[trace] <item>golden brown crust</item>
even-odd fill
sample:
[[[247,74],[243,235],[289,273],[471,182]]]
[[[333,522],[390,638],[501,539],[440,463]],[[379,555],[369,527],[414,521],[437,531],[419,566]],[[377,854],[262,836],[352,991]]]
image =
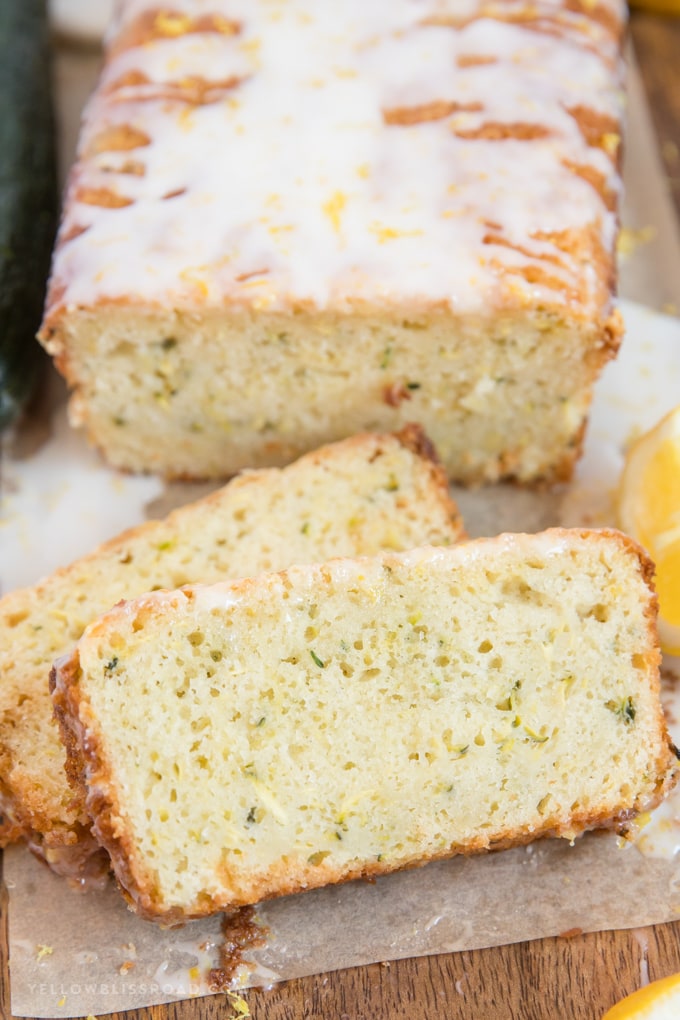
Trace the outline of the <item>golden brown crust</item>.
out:
[[[599,195],[605,207],[610,211],[616,211],[618,204],[618,194],[607,183],[607,179],[605,175],[591,165],[576,163],[570,160],[564,160],[563,165],[570,171],[585,181],[595,189]]]
[[[590,0],[563,0],[563,8],[568,11],[584,15],[601,26],[617,43],[621,42],[625,24],[615,13],[604,4],[600,3],[594,3]]]
[[[495,55],[473,54],[461,54],[456,59],[456,65],[462,69],[494,64],[498,62],[498,57]]]
[[[243,79],[236,76],[219,79],[207,79],[197,75],[187,76],[180,79],[154,83],[144,72],[134,71],[125,74],[110,84],[106,91],[110,93],[118,93],[132,87],[144,87],[135,97],[137,102],[181,102],[193,107],[214,103],[223,99],[225,94],[235,89],[242,83]],[[120,101],[125,101],[127,96],[123,95]]]
[[[155,40],[195,34],[210,33],[225,35],[237,35],[241,30],[240,23],[215,13],[209,13],[195,17],[191,17],[182,12],[175,11],[170,8],[157,7],[144,12],[124,27],[107,48],[108,59],[126,50],[143,46]]]
[[[435,487],[453,525],[459,531],[459,540],[464,540],[467,536],[464,526],[464,522],[457,505],[451,497],[446,471],[439,457],[437,450],[423,428],[415,422],[410,422],[393,435],[401,445],[416,455],[429,466],[431,483]]]
[[[454,134],[461,139],[491,141],[504,141],[510,139],[517,141],[529,141],[551,137],[551,131],[542,124],[523,122],[505,122],[487,121],[478,127],[468,129],[458,128],[454,130]]]
[[[133,903],[127,890],[140,888],[153,890],[153,876],[149,873],[141,873],[130,864],[135,858],[134,846],[120,821],[121,814],[114,791],[108,782],[104,751],[99,742],[97,725],[88,726],[85,721],[89,712],[89,705],[81,699],[79,658],[77,649],[69,658],[63,659],[53,669],[49,680],[55,715],[58,720],[67,756],[66,771],[70,781],[86,806],[93,823],[92,832],[99,845],[107,852],[124,895]],[[154,916],[154,894],[144,892],[133,904],[142,916]]]
[[[57,872],[74,876],[81,871],[88,856],[98,850],[90,834],[90,820],[85,808],[84,762],[74,728],[68,724],[70,716],[64,707],[66,694],[55,693],[55,712],[65,747],[66,772],[74,793],[70,801],[63,780],[55,789],[36,781],[36,771],[24,766],[35,740],[32,729],[26,729],[20,713],[43,717],[43,730],[48,728],[47,664],[44,687],[33,677],[21,696],[22,708],[19,712],[17,696],[0,715],[0,809],[4,809],[4,822],[0,828],[0,841],[7,843],[24,838],[38,855],[49,861]],[[462,535],[462,524],[432,446],[416,424],[395,436],[389,433],[359,435],[312,452],[300,459],[299,464],[328,466],[331,471],[345,471],[347,463],[367,464],[383,453],[393,456],[400,445],[420,458],[419,465],[407,459],[429,515],[433,510],[444,542],[453,542]],[[83,577],[92,576],[103,559],[108,564],[128,563],[132,558],[130,550],[158,527],[155,521],[147,521],[109,540],[69,567],[61,568],[33,587],[11,593],[0,601],[0,624],[6,628],[43,612],[55,601],[55,582],[76,585],[83,592]],[[220,488],[195,503],[180,508],[164,519],[165,526],[182,528],[181,519],[187,512],[220,513],[225,491]],[[258,483],[264,476],[278,476],[278,471],[246,471],[232,483],[239,490]],[[61,645],[54,644],[51,651],[56,655],[80,637],[81,626],[69,618]],[[51,771],[61,773],[63,765],[55,724],[48,740],[55,745]],[[54,687],[56,673],[52,671],[49,684]],[[17,746],[16,733],[20,732],[23,745]],[[458,530],[449,532],[448,521]]]
[[[114,124],[100,130],[91,140],[87,151],[91,156],[106,152],[128,152],[147,147],[152,143],[151,137],[145,132],[129,124]]]
[[[21,825],[17,824],[10,818],[5,813],[0,816],[0,848],[5,848],[13,843],[21,841],[25,834],[25,830]]]
[[[575,119],[584,138],[590,146],[602,149],[615,161],[620,141],[620,128],[617,120],[611,116],[600,112],[581,103],[567,108],[567,112]]]
[[[481,103],[477,102],[465,103],[453,100],[438,100],[424,104],[389,108],[383,110],[383,119],[385,124],[392,126],[411,126],[415,124],[432,122],[438,120],[444,119],[456,113],[465,112],[478,112],[483,108]]]
[[[394,435],[401,445],[424,460],[428,461],[438,469],[442,467],[441,462],[435,447],[426,434],[423,428],[417,422],[410,422],[397,432]],[[441,474],[441,485],[448,491],[445,475]]]
[[[69,661],[61,675],[65,685],[56,686],[57,673],[56,666],[52,667],[49,676],[49,686],[54,714],[60,729],[61,739],[66,753],[65,770],[70,785],[83,796],[86,792],[85,773],[85,764],[75,732],[73,722],[67,706],[68,696],[66,692],[76,685],[79,672],[78,658],[76,653]]]
[[[111,189],[107,188],[91,188],[78,188],[75,193],[75,200],[84,204],[110,209],[114,208],[123,208],[132,204],[135,200]]]
[[[612,10],[607,9],[605,5],[584,0],[562,0],[562,6],[538,7],[533,3],[527,3],[523,6],[515,7],[500,5],[489,6],[485,13],[486,17],[506,23],[519,25],[537,34],[559,37],[563,36],[567,28],[587,36],[590,26],[593,22],[599,25],[616,43],[620,43],[625,25]],[[475,21],[477,15],[440,14],[424,19],[423,24],[442,27],[463,28]],[[585,16],[578,20],[569,18],[570,13]],[[582,44],[590,48],[586,41]]]
[[[545,838],[564,838],[572,840],[594,830],[607,830],[624,833],[630,820],[660,803],[675,779],[676,772],[672,780],[658,790],[657,798],[639,803],[613,818],[604,812],[581,812],[557,821],[553,820],[529,831],[500,831],[488,840],[480,837],[463,844],[454,844],[437,852],[421,855],[396,863],[374,860],[361,862],[342,870],[323,863],[311,868],[307,862],[300,862],[297,867],[291,860],[257,877],[246,896],[234,897],[230,894],[223,897],[202,895],[196,909],[189,911],[164,906],[155,892],[152,881],[145,889],[138,886],[138,877],[130,866],[130,854],[135,849],[114,833],[115,823],[114,816],[105,803],[93,797],[91,805],[100,807],[95,828],[102,843],[108,851],[122,894],[140,917],[170,928],[220,912],[310,890],[332,884],[342,884],[356,880],[381,877],[398,871],[411,870],[457,856],[469,856],[521,847]],[[674,755],[674,750],[669,741],[669,752]]]
[[[437,851],[394,861],[373,859],[356,861],[343,868],[334,867],[324,860],[317,864],[289,858],[254,877],[247,890],[236,896],[226,891],[222,897],[202,895],[190,910],[166,907],[151,875],[144,867],[123,818],[110,768],[107,764],[96,721],[89,718],[88,702],[81,694],[77,652],[68,661],[62,662],[50,681],[55,695],[55,710],[66,725],[69,754],[75,779],[83,787],[83,763],[88,775],[87,807],[93,818],[95,835],[109,853],[124,894],[141,916],[170,926],[222,910],[329,884],[382,875],[461,854],[474,854],[520,846],[544,837],[564,837],[572,839],[591,829],[606,828],[623,831],[630,818],[657,805],[675,782],[680,768],[675,750],[667,734],[655,760],[656,786],[613,816],[604,808],[550,816],[533,828],[498,829],[489,836],[479,835],[463,843],[453,843]],[[661,658],[655,624],[657,604],[653,586],[654,565],[645,550],[629,536],[615,529],[574,529],[554,528],[545,534],[554,544],[572,537],[595,543],[605,539],[617,544],[623,554],[636,560],[636,569],[650,593],[646,609],[647,637],[639,666],[654,693],[660,693],[659,666]],[[142,626],[147,615],[153,612],[151,602],[142,600],[136,604],[137,623]],[[229,586],[243,594],[263,581],[249,578]],[[196,592],[190,587],[168,597],[176,602],[196,599]],[[659,733],[666,733],[660,699],[655,721]],[[421,442],[418,426],[408,429],[405,442]],[[91,633],[106,633],[106,618]],[[230,886],[228,867],[222,877],[227,891]],[[330,568],[318,567],[325,578]],[[503,535],[486,543],[503,542]],[[74,736],[80,746],[73,745]]]

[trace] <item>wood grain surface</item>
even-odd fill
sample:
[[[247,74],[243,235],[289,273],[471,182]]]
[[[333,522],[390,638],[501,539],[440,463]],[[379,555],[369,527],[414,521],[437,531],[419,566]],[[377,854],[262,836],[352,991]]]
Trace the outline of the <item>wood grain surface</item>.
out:
[[[658,137],[660,151],[676,210],[680,217],[680,16],[673,18],[637,12],[631,17],[631,33],[646,92],[651,113]]]
[[[661,926],[548,939],[496,948],[372,965],[288,982],[267,991],[249,991],[244,994],[253,1020],[429,1020],[599,1020],[607,1007],[645,982],[680,970],[680,922]],[[680,20],[635,12],[631,21],[631,31],[676,209],[680,211]],[[110,1015],[113,1020],[227,1020],[236,1016],[226,995],[217,995],[203,999]],[[11,1020],[6,921],[6,894],[3,887],[0,903],[0,1019]],[[503,896],[513,896],[513,889],[503,889]]]

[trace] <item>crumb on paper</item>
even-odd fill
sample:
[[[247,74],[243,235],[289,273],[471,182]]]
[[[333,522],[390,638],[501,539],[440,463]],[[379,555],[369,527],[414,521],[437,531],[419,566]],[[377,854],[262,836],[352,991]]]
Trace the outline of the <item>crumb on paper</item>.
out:
[[[97,1018],[96,1016],[92,1014],[88,1014],[86,1020],[97,1020]]]
[[[638,229],[623,227],[620,232],[617,243],[617,253],[622,259],[631,256],[640,246],[650,243],[657,235],[657,230],[655,226],[651,225],[646,226]]]
[[[39,962],[46,957],[52,955],[54,951],[52,946],[41,944],[36,945],[36,961]]]
[[[137,966],[133,960],[127,960],[122,963],[119,968],[119,973],[123,976],[127,974]]]
[[[583,929],[579,927],[574,927],[558,933],[558,937],[564,939],[570,939],[579,936],[583,934]]]
[[[230,989],[238,975],[239,970],[243,967],[251,970],[253,965],[243,957],[246,951],[266,945],[268,929],[260,924],[253,907],[241,907],[230,913],[224,915],[221,924],[221,940],[219,944],[219,965],[210,969],[207,976],[208,986],[211,992],[226,992],[230,995]]]
[[[225,994],[227,994],[231,1008],[235,1011],[231,1020],[236,1020],[236,1018],[249,1018],[251,1015],[247,1002],[235,992],[229,991]]]
[[[65,1006],[66,1002],[66,995],[62,995],[62,997],[58,1000],[57,1005],[57,1007],[61,1007]]]

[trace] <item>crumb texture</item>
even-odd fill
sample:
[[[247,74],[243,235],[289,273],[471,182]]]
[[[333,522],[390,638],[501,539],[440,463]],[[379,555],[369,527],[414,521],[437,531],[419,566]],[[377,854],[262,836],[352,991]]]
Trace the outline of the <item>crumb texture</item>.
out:
[[[1,835],[7,843],[23,835],[57,871],[81,873],[86,865],[89,823],[82,801],[69,786],[64,775],[64,751],[53,719],[47,679],[53,661],[72,648],[88,623],[119,601],[153,589],[175,588],[193,581],[217,581],[336,556],[369,554],[384,549],[405,549],[422,543],[451,544],[462,536],[462,523],[425,434],[414,425],[395,435],[361,435],[314,452],[285,469],[248,472],[199,502],[119,536],[91,554],[29,588],[10,593],[0,601],[0,797],[7,821]]]
[[[88,803],[98,836],[110,852],[118,878],[141,914],[171,921],[360,875],[376,874],[429,859],[520,843],[547,834],[571,838],[588,828],[614,825],[659,801],[676,770],[660,707],[653,597],[636,549],[620,534],[558,531],[535,536],[505,536],[456,546],[311,566],[226,585],[192,587],[182,592],[151,595],[118,608],[88,629],[75,656],[56,673],[55,699],[59,713],[76,735],[88,783]]]

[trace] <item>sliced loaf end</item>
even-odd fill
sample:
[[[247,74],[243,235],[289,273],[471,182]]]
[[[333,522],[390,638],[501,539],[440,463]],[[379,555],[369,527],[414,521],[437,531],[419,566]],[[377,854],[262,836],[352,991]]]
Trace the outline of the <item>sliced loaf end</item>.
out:
[[[22,838],[59,873],[80,879],[97,848],[89,836],[89,821],[82,800],[70,787],[64,773],[64,753],[53,717],[47,682],[52,662],[75,644],[87,624],[119,601],[155,588],[174,588],[195,581],[211,582],[337,556],[370,554],[382,549],[404,549],[425,543],[450,544],[463,537],[462,521],[431,443],[418,425],[409,425],[396,435],[366,433],[313,451],[285,468],[248,471],[201,501],[180,508],[163,520],[146,523],[119,536],[32,587],[12,592],[0,600],[0,806],[5,813],[0,833],[0,845]]]
[[[677,759],[666,730],[659,694],[659,660],[650,564],[640,549],[620,533],[558,530],[532,536],[504,536],[453,547],[338,561],[230,583],[153,594],[122,605],[88,628],[75,653],[57,665],[52,680],[56,710],[65,731],[73,775],[82,783],[95,833],[109,852],[120,884],[140,914],[170,923],[270,897],[450,856],[506,847],[549,835],[573,838],[588,828],[615,827],[659,802],[677,778]]]

